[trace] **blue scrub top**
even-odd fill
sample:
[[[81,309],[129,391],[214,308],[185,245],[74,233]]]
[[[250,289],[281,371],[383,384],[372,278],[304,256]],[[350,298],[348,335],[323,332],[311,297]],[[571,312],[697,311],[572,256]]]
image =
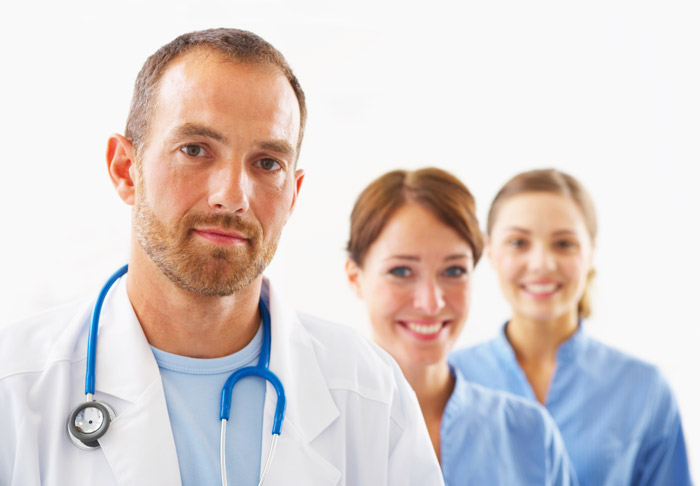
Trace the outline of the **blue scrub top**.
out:
[[[458,370],[453,370],[456,380],[455,388],[446,406],[441,423],[441,464],[446,486],[515,486],[561,486],[578,484],[573,468],[566,453],[562,439],[553,420],[542,406],[513,395],[485,388],[477,384],[466,381]]]
[[[581,486],[660,485],[686,486],[691,484],[683,431],[677,405],[669,386],[656,367],[618,351],[588,336],[580,325],[576,333],[561,345],[557,353],[556,367],[545,406],[559,427]],[[488,387],[510,392],[536,402],[535,395],[506,336],[504,327],[498,337],[488,342],[452,353],[449,358],[451,364],[468,379]]]

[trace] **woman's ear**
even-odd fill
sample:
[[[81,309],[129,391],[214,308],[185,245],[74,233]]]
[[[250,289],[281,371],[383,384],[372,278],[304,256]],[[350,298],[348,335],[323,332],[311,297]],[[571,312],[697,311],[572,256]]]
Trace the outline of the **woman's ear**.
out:
[[[106,157],[109,175],[116,190],[121,199],[128,205],[133,205],[135,201],[135,182],[132,176],[132,167],[135,168],[135,153],[131,141],[118,134],[113,134],[108,140]]]
[[[355,261],[350,258],[346,261],[345,268],[347,277],[351,288],[355,294],[358,298],[362,299],[361,278],[361,274],[362,270]]]
[[[487,258],[491,264],[493,264],[492,255],[491,240],[487,234],[483,234],[484,248],[484,254],[485,252]]]

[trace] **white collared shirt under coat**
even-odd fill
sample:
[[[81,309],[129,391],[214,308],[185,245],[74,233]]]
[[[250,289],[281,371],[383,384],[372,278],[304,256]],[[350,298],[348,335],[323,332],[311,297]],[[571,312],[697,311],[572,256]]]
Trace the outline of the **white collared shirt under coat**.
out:
[[[177,456],[158,366],[126,294],[126,277],[115,285],[105,302],[100,324],[96,368],[96,399],[110,403],[117,415],[100,443],[102,448],[85,452],[72,444],[67,434],[67,417],[74,407],[85,400],[84,387],[88,327],[94,301],[63,306],[0,330],[0,485],[24,486],[43,485],[181,485]],[[286,418],[265,486],[382,485],[427,486],[444,484],[414,393],[403,378],[397,365],[381,350],[349,328],[299,314],[285,305],[271,288],[270,306],[272,331],[270,368],[284,384],[287,400]],[[263,422],[262,463],[269,452],[276,394],[268,383]],[[268,280],[263,281],[264,293],[270,289]]]

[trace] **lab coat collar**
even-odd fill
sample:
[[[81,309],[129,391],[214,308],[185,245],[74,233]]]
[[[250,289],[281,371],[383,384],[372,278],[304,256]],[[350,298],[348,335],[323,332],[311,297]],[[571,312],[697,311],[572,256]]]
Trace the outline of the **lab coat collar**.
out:
[[[339,417],[340,413],[328,388],[327,382],[319,364],[314,347],[313,338],[302,325],[295,311],[284,302],[271,286],[268,280],[264,278],[261,296],[269,302],[271,317],[271,353],[270,368],[278,377],[284,385],[287,403],[285,416],[276,452],[266,484],[288,484],[292,477],[294,484],[337,484],[342,474],[314,448],[313,441]],[[264,414],[261,468],[265,463],[271,442],[271,428],[276,402],[276,395],[272,386],[268,384]]]
[[[109,402],[112,396],[127,402],[100,443],[119,484],[180,484],[179,466],[159,369],[127,294],[125,276],[116,283],[105,302],[100,323],[96,369],[96,398]],[[288,484],[291,477],[296,484],[338,484],[342,473],[314,448],[313,441],[341,415],[328,389],[314,350],[313,338],[302,325],[296,313],[279,298],[271,287],[268,280],[263,280],[262,296],[269,302],[271,317],[271,351],[270,368],[284,384],[287,399],[286,413],[275,456],[265,485]],[[263,420],[261,470],[264,465],[271,443],[271,431],[276,401],[275,389],[268,383]]]
[[[114,397],[123,401],[109,430],[99,442],[119,484],[141,484],[168,485],[181,483],[177,455],[158,366],[128,297],[125,276],[116,283],[105,302],[100,323],[96,367],[96,400],[115,401]]]

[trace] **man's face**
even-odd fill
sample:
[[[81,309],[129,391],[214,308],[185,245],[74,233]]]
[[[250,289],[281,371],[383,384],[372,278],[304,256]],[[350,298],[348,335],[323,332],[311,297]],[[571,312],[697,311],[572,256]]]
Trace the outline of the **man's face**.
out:
[[[185,290],[212,296],[229,295],[244,288],[259,276],[273,257],[283,227],[292,211],[303,177],[303,171],[295,171],[296,146],[299,135],[300,114],[297,99],[287,79],[274,68],[232,62],[212,51],[195,51],[184,55],[169,66],[161,79],[145,145],[140,154],[135,174],[137,190],[133,218],[135,234],[141,248],[170,280]]]

